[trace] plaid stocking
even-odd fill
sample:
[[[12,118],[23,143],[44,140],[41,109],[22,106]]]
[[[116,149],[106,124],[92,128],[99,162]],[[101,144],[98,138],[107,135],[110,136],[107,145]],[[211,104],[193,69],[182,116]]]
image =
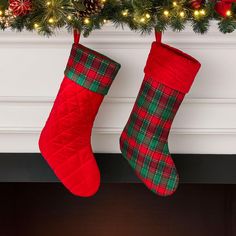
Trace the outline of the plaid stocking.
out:
[[[100,173],[93,154],[91,146],[91,132],[94,120],[98,111],[100,105],[104,97],[107,93],[120,67],[120,65],[112,60],[94,51],[79,44],[74,44],[72,48],[69,60],[65,72],[65,76],[55,101],[51,112],[44,128],[42,131],[39,142],[41,153],[62,183],[75,195],[87,197],[93,195],[97,190],[100,184]]]
[[[188,55],[176,49],[154,41],[149,55],[145,69],[145,77],[142,84],[134,106],[128,121],[120,137],[120,145],[122,153],[138,176],[150,190],[162,196],[166,196],[171,194],[176,190],[179,179],[175,166],[170,154],[168,146],[168,138],[170,129],[174,118],[185,95],[189,90],[194,79],[200,67],[200,63]]]

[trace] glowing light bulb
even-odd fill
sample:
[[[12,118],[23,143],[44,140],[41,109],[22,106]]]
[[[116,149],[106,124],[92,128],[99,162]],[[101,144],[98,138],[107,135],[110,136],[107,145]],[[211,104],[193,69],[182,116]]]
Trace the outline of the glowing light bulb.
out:
[[[164,14],[166,17],[169,16],[169,11],[165,10],[164,13]]]
[[[140,20],[141,23],[144,23],[145,22],[145,18],[143,16]]]
[[[180,15],[181,18],[184,18],[185,14],[182,10],[179,15]]]
[[[199,16],[199,11],[197,10],[195,10],[194,13],[195,16]]]
[[[105,19],[103,19],[103,23],[107,23],[107,20]]]
[[[51,18],[47,21],[51,24],[53,24],[55,22],[53,18]]]
[[[36,23],[34,25],[35,30],[36,29],[40,26]]]
[[[124,10],[123,12],[122,10],[122,15],[124,16],[128,16],[128,10]]]
[[[48,6],[52,5],[51,4],[51,2],[49,1],[45,4]]]
[[[204,9],[203,8],[200,12],[201,15],[205,15],[206,13]]]
[[[226,11],[226,16],[231,16],[232,14],[230,10]]]
[[[150,15],[150,14],[146,13],[148,14],[145,15],[148,20],[151,16]]]
[[[70,15],[68,15],[67,18],[68,20],[72,20],[72,16]]]
[[[3,14],[3,11],[0,10],[0,16],[4,15]]]
[[[84,21],[85,24],[89,24],[90,22],[91,21],[87,18],[85,18]]]
[[[174,8],[175,7],[178,5],[176,1],[174,1],[173,4]]]

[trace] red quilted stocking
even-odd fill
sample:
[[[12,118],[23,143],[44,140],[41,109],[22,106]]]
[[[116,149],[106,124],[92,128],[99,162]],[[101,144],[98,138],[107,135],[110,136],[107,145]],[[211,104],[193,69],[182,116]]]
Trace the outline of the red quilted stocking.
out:
[[[93,154],[91,146],[91,132],[94,120],[98,111],[100,105],[104,97],[107,93],[120,67],[120,65],[112,60],[94,51],[79,44],[74,44],[72,48],[70,56],[62,83],[51,112],[39,139],[39,145],[41,153],[62,183],[75,195],[86,197],[95,194],[99,187],[100,183],[100,173]]]
[[[128,121],[121,135],[120,142],[121,150],[123,155],[128,161],[139,177],[145,184],[150,189],[154,192],[160,195],[165,196],[172,194],[177,188],[179,179],[175,165],[171,157],[168,146],[168,138],[170,129],[174,118],[185,95],[189,90],[196,75],[200,67],[200,63],[190,56],[176,49],[164,44],[158,42],[154,42],[149,55],[145,69],[145,76],[134,106]]]

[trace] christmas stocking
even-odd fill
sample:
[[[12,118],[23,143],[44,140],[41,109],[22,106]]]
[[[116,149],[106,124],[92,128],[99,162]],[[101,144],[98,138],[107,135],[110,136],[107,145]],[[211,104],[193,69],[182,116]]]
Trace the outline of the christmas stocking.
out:
[[[170,129],[174,118],[185,95],[189,90],[197,73],[200,68],[200,63],[190,56],[181,51],[157,41],[153,43],[150,51],[145,69],[145,76],[129,119],[120,137],[120,147],[123,155],[127,160],[138,176],[148,188],[159,195],[164,196],[170,195],[176,190],[179,179],[175,166],[170,154],[168,146],[168,138]]]
[[[94,120],[98,111],[100,105],[104,97],[107,93],[120,67],[120,65],[109,58],[102,55],[80,44],[75,43],[72,48],[68,63],[65,72],[65,76],[60,87],[59,91],[48,119],[42,132],[39,141],[39,145],[41,153],[62,183],[75,195],[86,197],[93,195],[97,191],[100,184],[100,173],[93,154],[91,146],[91,132]]]

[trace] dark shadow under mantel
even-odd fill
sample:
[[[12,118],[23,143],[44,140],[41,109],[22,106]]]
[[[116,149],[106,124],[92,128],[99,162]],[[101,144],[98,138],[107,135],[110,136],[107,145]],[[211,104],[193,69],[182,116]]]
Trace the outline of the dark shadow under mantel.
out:
[[[180,183],[217,184],[236,184],[236,154],[232,155],[196,154],[176,154],[172,155],[178,170],[180,177]],[[49,167],[46,162],[39,153],[0,153],[0,182],[58,182],[58,180],[51,169]],[[95,154],[101,173],[103,183],[135,183],[140,182],[125,159],[119,154],[98,153],[100,154]]]

